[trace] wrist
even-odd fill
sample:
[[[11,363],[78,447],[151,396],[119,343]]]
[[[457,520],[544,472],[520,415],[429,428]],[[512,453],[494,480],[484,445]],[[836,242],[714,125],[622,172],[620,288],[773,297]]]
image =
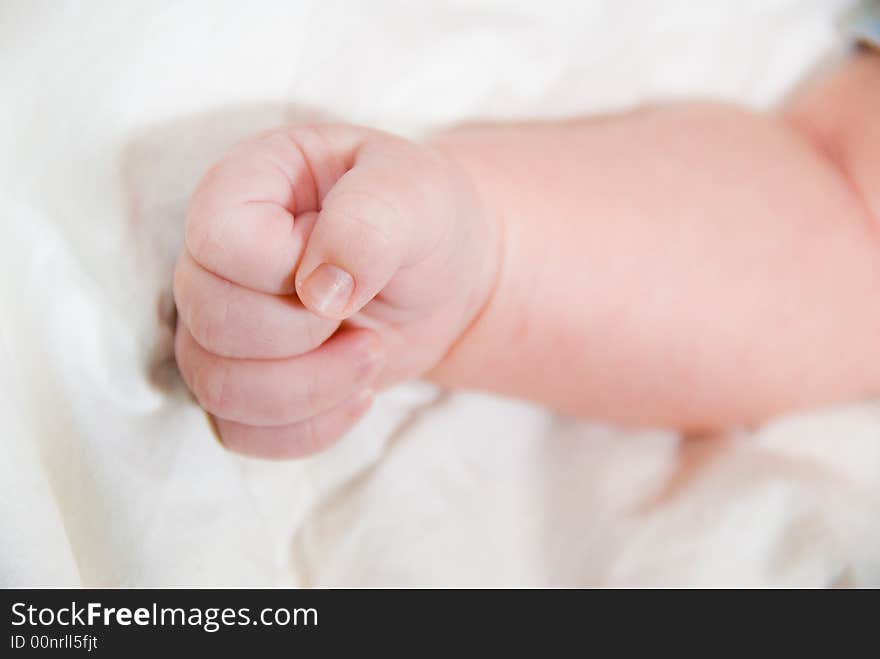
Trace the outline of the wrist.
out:
[[[480,333],[480,328],[489,309],[493,305],[499,286],[504,261],[506,232],[503,213],[481,187],[480,163],[469,151],[466,144],[459,143],[455,138],[455,132],[437,136],[429,141],[428,146],[436,151],[450,163],[461,183],[468,228],[462,240],[481,247],[476,252],[471,285],[465,296],[464,307],[460,328],[441,358],[424,377],[439,384],[453,386],[467,386],[470,379],[466,372],[475,366],[471,357],[473,336]]]

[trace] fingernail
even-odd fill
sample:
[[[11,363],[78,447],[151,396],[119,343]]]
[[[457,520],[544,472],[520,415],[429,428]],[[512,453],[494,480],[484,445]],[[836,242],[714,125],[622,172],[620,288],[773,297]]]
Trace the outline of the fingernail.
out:
[[[314,308],[320,314],[333,317],[341,315],[348,303],[354,288],[354,281],[351,275],[345,271],[331,264],[323,263],[316,268],[303,283],[303,295],[309,299],[303,301]]]

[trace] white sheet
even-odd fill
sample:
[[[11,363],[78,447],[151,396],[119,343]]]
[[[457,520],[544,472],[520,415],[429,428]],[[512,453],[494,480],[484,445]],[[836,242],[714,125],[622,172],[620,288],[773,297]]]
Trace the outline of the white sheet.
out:
[[[407,385],[381,395],[369,417],[336,450],[302,463],[270,464],[234,457],[217,446],[200,411],[189,401],[170,363],[167,286],[186,198],[200,171],[235,137],[309,112],[415,134],[436,125],[477,117],[557,116],[616,109],[647,99],[710,94],[765,107],[780,98],[836,42],[832,19],[843,3],[833,0],[668,1],[653,16],[644,2],[514,2],[461,0],[434,4],[398,2],[78,2],[7,0],[0,11],[0,585],[476,585],[699,584],[880,585],[880,406],[870,403],[778,420],[757,432],[686,444],[667,432],[628,433],[557,417],[525,404],[470,393],[442,394],[424,384]]]

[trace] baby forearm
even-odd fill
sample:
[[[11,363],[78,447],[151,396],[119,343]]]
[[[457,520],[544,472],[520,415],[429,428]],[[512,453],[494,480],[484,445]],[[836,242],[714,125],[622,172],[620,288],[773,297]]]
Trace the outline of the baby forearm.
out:
[[[464,165],[504,229],[502,264],[496,287],[482,315],[432,375],[442,383],[490,390],[531,399],[568,411],[627,423],[699,429],[751,422],[782,410],[876,393],[880,384],[880,237],[868,205],[845,171],[789,121],[714,104],[691,104],[579,122],[462,130],[441,139],[441,147]]]

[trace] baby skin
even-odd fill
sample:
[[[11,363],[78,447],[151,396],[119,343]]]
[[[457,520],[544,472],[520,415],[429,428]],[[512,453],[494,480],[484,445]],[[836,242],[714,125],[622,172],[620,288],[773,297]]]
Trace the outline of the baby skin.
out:
[[[329,447],[365,413],[375,390],[420,377],[449,387],[479,389],[531,400],[564,412],[632,426],[668,427],[691,433],[752,424],[777,413],[880,394],[880,55],[865,51],[809,83],[775,114],[761,114],[718,103],[694,103],[642,109],[621,115],[572,121],[459,128],[419,144],[373,130],[345,125],[294,125],[263,133],[237,146],[204,176],[191,201],[174,287],[179,314],[176,353],[181,373],[229,449],[257,457],[296,458]]]

